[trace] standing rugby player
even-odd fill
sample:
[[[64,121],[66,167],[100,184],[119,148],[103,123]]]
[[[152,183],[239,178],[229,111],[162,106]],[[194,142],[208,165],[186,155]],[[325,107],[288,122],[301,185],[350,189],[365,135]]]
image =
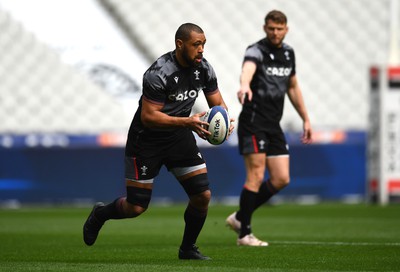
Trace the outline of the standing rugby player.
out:
[[[268,246],[267,242],[260,240],[253,235],[251,227],[251,220],[253,212],[277,193],[289,184],[289,151],[280,123],[283,112],[284,101],[286,93],[303,121],[303,132],[302,143],[308,143],[312,142],[312,129],[299,85],[296,77],[295,56],[293,48],[283,42],[288,30],[286,15],[280,11],[274,10],[266,15],[265,19],[264,30],[266,34],[265,38],[249,46],[245,53],[240,80],[240,89],[237,94],[239,101],[243,105],[238,124],[239,152],[244,158],[246,173],[246,180],[240,196],[239,210],[229,216],[226,220],[227,225],[238,233],[237,245],[252,246]],[[264,176],[266,168],[269,173],[269,179],[264,182]]]

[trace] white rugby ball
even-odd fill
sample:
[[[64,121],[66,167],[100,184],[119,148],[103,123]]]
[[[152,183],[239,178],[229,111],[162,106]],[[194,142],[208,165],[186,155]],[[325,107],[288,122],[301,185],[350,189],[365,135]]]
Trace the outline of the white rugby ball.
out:
[[[210,108],[203,117],[203,121],[209,123],[208,130],[212,135],[207,136],[207,141],[214,145],[220,145],[227,139],[230,125],[230,120],[229,115],[225,108],[221,106],[215,106]]]

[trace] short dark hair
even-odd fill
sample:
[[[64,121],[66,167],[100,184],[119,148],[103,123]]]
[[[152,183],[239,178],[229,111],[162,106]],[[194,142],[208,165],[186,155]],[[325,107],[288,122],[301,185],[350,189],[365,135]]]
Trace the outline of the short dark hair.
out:
[[[193,30],[194,31],[198,33],[204,33],[202,29],[198,25],[191,23],[184,23],[186,24],[182,24],[177,30],[175,36],[175,41],[179,39],[183,41],[186,41],[190,39],[190,34]]]
[[[264,22],[265,20],[265,24],[267,24],[268,20],[272,20],[273,22],[283,24],[287,24],[287,19],[286,15],[282,12],[278,10],[271,10],[266,16]]]

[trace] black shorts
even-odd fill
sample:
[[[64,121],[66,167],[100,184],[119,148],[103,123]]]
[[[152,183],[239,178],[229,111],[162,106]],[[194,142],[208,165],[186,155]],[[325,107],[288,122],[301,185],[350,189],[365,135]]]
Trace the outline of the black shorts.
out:
[[[283,131],[279,128],[274,130],[270,132],[264,131],[258,131],[253,134],[247,133],[243,131],[238,130],[239,150],[241,155],[256,153],[265,153],[267,157],[280,156],[289,154],[289,148],[284,135]]]
[[[196,141],[191,130],[187,129],[181,129],[178,133],[171,135],[167,134],[166,137],[151,137],[133,133],[128,136],[125,153],[125,178],[129,180],[140,181],[148,184],[153,182],[154,178],[158,175],[162,165],[166,166],[168,170],[178,177],[202,168],[206,167],[205,162],[197,146]]]

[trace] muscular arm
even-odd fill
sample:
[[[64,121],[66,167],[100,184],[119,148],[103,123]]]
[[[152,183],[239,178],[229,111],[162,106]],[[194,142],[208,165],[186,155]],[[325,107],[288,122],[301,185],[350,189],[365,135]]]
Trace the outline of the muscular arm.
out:
[[[195,114],[189,117],[182,117],[170,116],[162,112],[163,105],[155,104],[143,99],[142,102],[141,118],[143,125],[150,128],[155,127],[161,128],[174,127],[187,127],[197,133],[200,137],[204,138],[205,134],[209,135],[210,134],[207,130],[202,127],[208,124],[200,120],[200,117],[204,115],[206,112]]]
[[[290,83],[288,93],[289,99],[303,121],[303,135],[302,139],[303,143],[311,143],[312,139],[312,130],[311,125],[306,108],[304,102],[301,90],[298,83],[297,78],[295,75],[290,78]]]
[[[254,62],[250,61],[245,61],[243,64],[240,79],[240,89],[237,94],[239,100],[241,104],[243,104],[247,95],[248,100],[251,101],[252,99],[253,94],[251,89],[250,88],[250,84],[253,77],[256,71],[257,66]]]
[[[214,106],[221,106],[228,110],[227,106],[226,105],[220,92],[219,91],[210,95],[206,95],[206,98],[208,105],[210,108]]]

